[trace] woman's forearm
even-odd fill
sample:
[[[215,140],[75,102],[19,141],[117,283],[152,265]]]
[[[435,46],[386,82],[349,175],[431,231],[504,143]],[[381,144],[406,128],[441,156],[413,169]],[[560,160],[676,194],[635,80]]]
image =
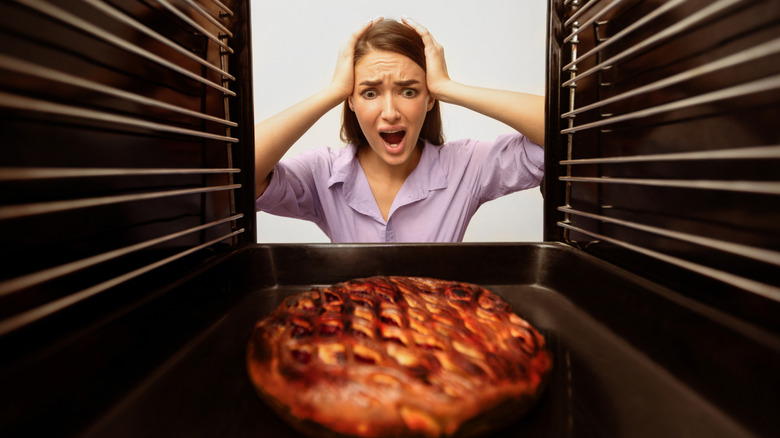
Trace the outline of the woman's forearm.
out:
[[[444,55],[444,49],[432,36],[428,29],[405,16],[402,21],[419,34],[425,44],[427,87],[432,96],[440,101],[465,107],[511,126],[535,143],[544,146],[545,116],[544,110],[545,104],[544,97],[530,94],[508,91],[475,87],[459,83],[450,79]]]
[[[544,146],[545,126],[545,100],[543,96],[517,92],[476,87],[458,83],[453,81],[438,91],[437,96],[440,101],[465,107],[506,124],[520,132],[535,143]]]
[[[267,119],[255,125],[255,159],[256,195],[260,196],[268,185],[268,176],[278,162],[294,143],[299,139],[325,114],[343,101],[343,94],[333,90],[329,87]]]
[[[336,106],[345,101],[351,93],[354,86],[354,47],[360,36],[369,28],[383,19],[379,17],[365,23],[352,34],[344,47],[340,50],[335,72],[328,86],[321,91],[291,107],[269,118],[255,126],[255,160],[256,196],[260,196],[268,186],[269,176],[274,167],[295,142],[315,124],[319,119]]]

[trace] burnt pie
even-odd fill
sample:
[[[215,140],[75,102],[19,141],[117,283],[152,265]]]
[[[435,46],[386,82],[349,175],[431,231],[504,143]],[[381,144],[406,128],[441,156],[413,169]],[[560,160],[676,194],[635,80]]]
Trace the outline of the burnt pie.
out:
[[[248,344],[247,355],[248,372],[255,387],[262,398],[296,428],[312,436],[470,436],[500,427],[516,419],[531,407],[542,391],[551,367],[551,358],[545,347],[545,338],[527,322],[513,313],[508,303],[493,293],[477,285],[426,278],[394,276],[357,279],[287,297],[269,316],[257,322]]]

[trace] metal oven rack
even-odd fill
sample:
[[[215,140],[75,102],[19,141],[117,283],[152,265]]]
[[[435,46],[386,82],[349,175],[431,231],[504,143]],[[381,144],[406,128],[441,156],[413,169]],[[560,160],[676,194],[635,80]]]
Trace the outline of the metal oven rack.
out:
[[[565,241],[671,287],[777,328],[777,303],[780,299],[780,237],[777,224],[780,213],[780,135],[776,124],[780,94],[780,63],[775,62],[780,50],[780,9],[774,1],[703,0],[639,1],[568,1],[553,2],[550,81],[551,104],[548,137],[561,146],[548,153],[547,180],[546,240]],[[766,305],[771,311],[756,311]]]
[[[248,133],[238,122],[252,126],[248,82],[236,83],[236,72],[249,71],[247,52],[237,54],[230,41],[246,46],[246,34],[234,35],[227,26],[244,19],[221,1],[206,2],[161,0],[152,2],[90,0],[69,2],[18,0],[2,4],[0,56],[2,130],[0,234],[3,245],[3,273],[0,279],[0,335],[7,334],[145,274],[207,249],[253,241],[254,218],[243,213],[252,196],[250,168],[235,167],[236,157],[252,153],[240,142]]]
[[[0,393],[4,393],[0,418],[0,436],[35,435],[43,427],[48,434],[71,435],[128,387],[118,382],[107,384],[97,376],[120,373],[95,353],[112,349],[100,347],[71,356],[45,355],[75,333],[89,333],[112,315],[125,313],[239,247],[255,241],[250,43],[248,2],[232,0],[13,0],[0,3],[0,275]],[[135,378],[149,368],[123,359]],[[96,404],[88,409],[75,394],[83,390]],[[72,401],[73,409],[57,407],[53,400],[63,397]],[[159,357],[147,342],[146,360]],[[41,356],[50,358],[39,363],[29,358]],[[50,418],[45,422],[34,419],[41,414]]]
[[[288,295],[316,286],[369,275],[420,275],[480,283],[499,294],[546,335],[555,363],[546,391],[530,414],[497,436],[593,437],[616,436],[768,436],[780,429],[780,332],[778,296],[778,173],[780,134],[777,124],[780,10],[771,1],[701,0],[550,0],[549,13],[545,214],[545,243],[402,245],[257,245],[255,223],[249,0],[10,0],[0,3],[0,380],[0,436],[19,436],[298,436],[255,395],[245,370],[245,346],[255,321],[268,313]]]

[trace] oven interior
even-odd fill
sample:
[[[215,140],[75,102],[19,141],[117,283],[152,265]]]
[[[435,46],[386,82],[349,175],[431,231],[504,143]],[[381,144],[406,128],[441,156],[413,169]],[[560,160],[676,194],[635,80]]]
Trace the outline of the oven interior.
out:
[[[319,285],[372,275],[419,275],[478,283],[499,294],[547,336],[555,363],[548,387],[535,409],[498,436],[768,436],[780,429],[776,413],[780,405],[780,279],[780,202],[780,131],[776,123],[780,93],[780,9],[771,1],[550,0],[548,21],[545,242],[492,244],[306,245],[257,245],[253,182],[250,0],[13,0],[3,3],[0,18],[0,241],[3,249],[0,294],[0,433],[4,436],[297,436],[254,395],[244,364],[244,349],[255,321],[271,311],[287,295]]]

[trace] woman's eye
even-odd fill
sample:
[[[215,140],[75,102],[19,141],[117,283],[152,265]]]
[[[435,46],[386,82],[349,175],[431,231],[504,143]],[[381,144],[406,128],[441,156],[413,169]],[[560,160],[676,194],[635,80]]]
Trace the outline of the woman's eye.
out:
[[[417,95],[417,91],[413,89],[405,89],[402,91],[402,95],[405,97],[410,97],[408,98],[414,97]]]
[[[366,98],[367,99],[372,99],[378,96],[375,90],[369,90],[371,89],[367,90],[366,90],[361,93],[362,97]]]

